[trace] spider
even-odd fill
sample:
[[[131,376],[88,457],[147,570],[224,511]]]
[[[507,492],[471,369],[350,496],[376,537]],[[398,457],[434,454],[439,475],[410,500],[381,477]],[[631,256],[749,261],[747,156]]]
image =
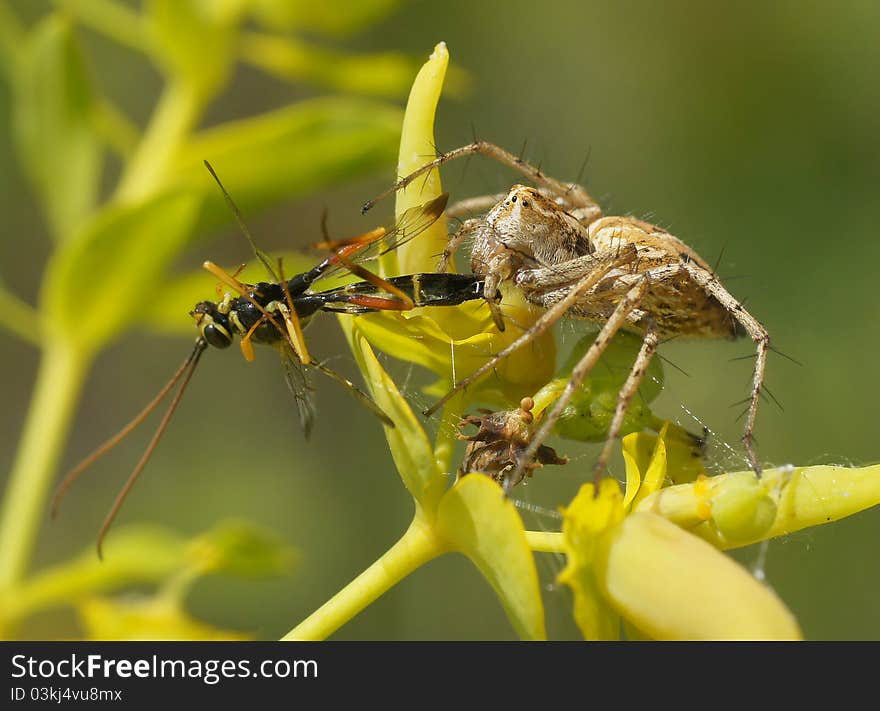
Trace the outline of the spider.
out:
[[[535,324],[468,377],[456,383],[451,391],[423,414],[431,415],[456,392],[465,388],[493,369],[500,360],[544,333],[564,315],[601,324],[595,340],[572,371],[567,387],[544,418],[505,484],[505,491],[522,480],[563,410],[619,329],[637,332],[642,338],[640,350],[618,397],[615,413],[593,473],[597,483],[603,474],[627,411],[661,339],[678,336],[700,338],[734,338],[747,333],[757,348],[748,408],[742,440],[751,467],[759,477],[761,468],[753,447],[753,433],[770,340],[766,330],[720,282],[714,271],[691,247],[661,228],[630,216],[604,216],[600,207],[580,184],[559,182],[505,149],[484,141],[477,141],[436,157],[363,206],[364,212],[380,199],[406,187],[419,176],[454,159],[475,154],[489,157],[525,175],[536,187],[516,184],[505,194],[471,198],[451,207],[449,213],[484,212],[483,216],[465,220],[451,238],[440,260],[439,271],[443,271],[464,238],[472,238],[471,270],[486,280],[484,293],[498,328],[504,325],[495,295],[498,286],[508,281],[517,287],[528,301],[545,309]]]

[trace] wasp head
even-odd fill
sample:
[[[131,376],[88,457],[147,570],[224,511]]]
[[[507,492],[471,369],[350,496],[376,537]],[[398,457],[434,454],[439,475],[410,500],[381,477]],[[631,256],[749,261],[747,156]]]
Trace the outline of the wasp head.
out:
[[[222,313],[216,303],[208,301],[198,302],[190,314],[195,320],[201,336],[209,345],[221,349],[226,348],[231,345],[233,339],[229,321],[228,314]]]

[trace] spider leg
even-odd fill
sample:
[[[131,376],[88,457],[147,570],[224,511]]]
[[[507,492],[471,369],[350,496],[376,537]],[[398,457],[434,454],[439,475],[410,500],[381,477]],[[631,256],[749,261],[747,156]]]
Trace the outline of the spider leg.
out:
[[[515,351],[533,341],[547,331],[611,270],[634,259],[636,253],[634,248],[614,252],[604,256],[596,256],[592,271],[588,273],[571,289],[567,295],[544,312],[526,332],[492,357],[472,374],[459,382],[442,398],[429,408],[423,411],[424,415],[431,416],[457,392],[468,387],[493,368],[502,360]]]
[[[456,232],[450,237],[439,261],[437,267],[437,271],[442,273],[448,271],[449,264],[455,252],[463,240],[475,232],[486,223],[481,219],[476,218],[467,220],[463,222]]]
[[[763,325],[756,319],[723,287],[715,276],[692,262],[680,265],[695,282],[720,303],[745,330],[756,344],[756,356],[747,418],[742,439],[752,470],[759,476],[762,470],[753,448],[754,430],[758,403],[763,384],[768,349],[770,344],[770,337]]]
[[[537,292],[545,295],[552,290],[561,289],[566,290],[577,283],[583,274],[590,272],[596,267],[597,257],[594,253],[549,266],[519,269],[514,278],[515,284],[526,293]],[[548,304],[546,297],[540,299],[542,304]],[[619,253],[625,254],[623,248]]]
[[[507,193],[497,193],[493,195],[478,196],[461,200],[448,207],[446,211],[447,218],[460,219],[469,215],[488,212],[506,197]],[[559,199],[561,205],[574,217],[587,226],[600,216],[597,212],[597,206],[593,203],[584,206],[580,205],[571,205],[567,194],[560,196],[557,191],[542,187],[538,192],[552,199]]]
[[[362,212],[367,212],[380,200],[406,187],[418,177],[431,170],[458,158],[478,154],[495,160],[519,172],[540,187],[546,188],[548,192],[562,200],[568,206],[574,208],[593,208],[593,221],[601,216],[601,210],[596,202],[582,186],[572,183],[564,183],[546,175],[538,168],[533,166],[519,157],[491,143],[484,141],[476,141],[470,144],[455,149],[439,156],[412,173],[400,179],[390,188],[363,205]]]
[[[533,460],[539,448],[547,438],[568,403],[601,356],[614,336],[626,322],[628,316],[639,304],[647,291],[650,281],[647,276],[638,281],[617,305],[611,315],[601,328],[593,343],[573,369],[565,388],[549,413],[543,416],[541,426],[535,433],[518,466],[506,480],[504,486],[505,492],[509,492],[511,488],[524,477],[526,463]],[[637,388],[640,379],[634,383]],[[610,449],[606,439],[606,448]]]
[[[655,353],[659,340],[659,334],[655,324],[649,323],[639,352],[626,381],[618,396],[616,410],[607,434],[605,443],[596,463],[594,471],[594,479],[597,483],[604,472],[611,454],[615,441],[618,437],[628,408],[644,377],[651,360]]]
[[[506,197],[506,193],[498,193],[493,195],[477,196],[459,201],[446,208],[446,216],[451,219],[459,219],[467,215],[487,212]]]

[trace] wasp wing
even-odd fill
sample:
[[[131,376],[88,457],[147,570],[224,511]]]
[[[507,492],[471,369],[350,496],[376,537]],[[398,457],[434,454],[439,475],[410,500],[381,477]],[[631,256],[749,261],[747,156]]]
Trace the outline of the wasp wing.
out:
[[[406,210],[391,228],[383,230],[375,230],[352,239],[329,243],[325,242],[315,246],[332,248],[334,255],[340,257],[339,261],[322,271],[322,278],[335,276],[347,271],[346,262],[361,265],[374,260],[400,247],[413,239],[426,230],[439,219],[446,207],[449,197],[448,193],[444,193],[433,200]]]
[[[288,344],[284,344],[280,350],[282,364],[284,368],[287,385],[295,400],[299,414],[300,424],[306,438],[310,436],[315,421],[316,413],[313,395],[314,389],[309,380],[301,362]]]

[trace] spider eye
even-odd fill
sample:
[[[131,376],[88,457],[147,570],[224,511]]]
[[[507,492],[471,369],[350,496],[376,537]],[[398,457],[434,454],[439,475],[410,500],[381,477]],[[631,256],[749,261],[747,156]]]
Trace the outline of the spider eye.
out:
[[[522,207],[527,208],[529,207],[529,205],[528,201],[524,200],[522,202]]]
[[[511,198],[512,203],[517,201],[517,197],[518,196],[514,195]]]
[[[220,325],[215,323],[211,323],[202,328],[202,336],[210,345],[219,349],[223,349],[229,347],[232,342],[232,338],[228,331]]]

